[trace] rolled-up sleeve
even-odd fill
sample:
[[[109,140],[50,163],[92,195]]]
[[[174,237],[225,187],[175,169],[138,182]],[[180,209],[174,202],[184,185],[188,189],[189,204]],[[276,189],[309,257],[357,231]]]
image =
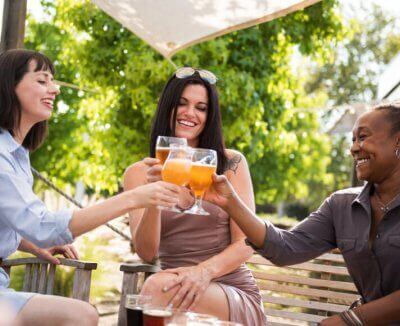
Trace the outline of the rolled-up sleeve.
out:
[[[330,205],[331,197],[329,197],[317,210],[291,230],[284,230],[276,227],[268,221],[265,221],[266,231],[266,235],[263,248],[255,250],[260,254],[275,264],[280,266],[296,264],[307,261],[315,257],[336,247],[335,234],[332,212]]]
[[[73,241],[73,237],[69,229],[69,222],[72,216],[72,210],[67,210],[55,212],[49,212],[42,201],[33,193],[31,185],[22,177],[10,171],[0,169],[0,217],[4,224],[16,231],[19,235],[40,247],[48,247],[56,245],[64,245]]]

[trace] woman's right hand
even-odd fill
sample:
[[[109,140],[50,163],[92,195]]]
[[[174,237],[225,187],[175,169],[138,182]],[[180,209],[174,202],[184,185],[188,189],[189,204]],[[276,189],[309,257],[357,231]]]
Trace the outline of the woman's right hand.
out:
[[[133,201],[133,205],[135,209],[140,208],[147,208],[160,206],[165,207],[172,207],[178,203],[180,187],[179,186],[169,183],[161,181],[153,182],[135,188],[130,191],[130,195]]]
[[[161,174],[162,166],[159,159],[149,157],[142,160],[142,161],[147,167],[146,177],[147,183],[157,182],[162,180]]]

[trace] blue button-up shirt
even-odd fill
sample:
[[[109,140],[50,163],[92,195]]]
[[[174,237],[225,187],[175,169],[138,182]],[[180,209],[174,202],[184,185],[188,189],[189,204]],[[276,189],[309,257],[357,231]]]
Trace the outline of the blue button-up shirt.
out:
[[[73,241],[72,235],[68,227],[72,214],[71,210],[60,211],[54,213],[47,210],[43,202],[32,191],[33,177],[30,168],[29,151],[19,144],[15,140],[8,131],[0,128],[0,258],[4,259],[17,250],[22,237],[40,247],[50,247],[56,245],[64,245]],[[0,267],[0,288],[8,287],[9,281],[7,274]]]

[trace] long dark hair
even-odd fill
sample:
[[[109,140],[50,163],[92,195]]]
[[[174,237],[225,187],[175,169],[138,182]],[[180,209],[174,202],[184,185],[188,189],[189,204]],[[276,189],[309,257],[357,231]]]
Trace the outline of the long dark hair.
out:
[[[54,75],[54,67],[49,58],[39,52],[21,49],[9,50],[0,54],[0,128],[7,130],[13,135],[13,130],[18,129],[21,121],[21,106],[15,91],[15,88],[29,70],[29,63],[35,60],[36,64],[35,71],[48,70]],[[47,134],[47,121],[43,121],[35,124],[30,130],[23,141],[23,146],[32,151],[38,148],[44,140]]]
[[[216,151],[218,156],[218,162],[217,173],[222,175],[227,165],[227,159],[225,151],[225,146],[222,131],[222,126],[218,95],[216,87],[203,80],[196,71],[193,75],[185,78],[178,78],[174,75],[169,79],[161,94],[158,104],[152,127],[151,134],[150,153],[151,157],[155,157],[155,152],[156,140],[158,136],[175,136],[175,129],[177,109],[182,94],[186,86],[190,84],[201,85],[206,88],[208,96],[208,110],[206,124],[199,138],[199,142],[198,147],[203,148],[212,149]],[[172,115],[172,129],[170,125]]]

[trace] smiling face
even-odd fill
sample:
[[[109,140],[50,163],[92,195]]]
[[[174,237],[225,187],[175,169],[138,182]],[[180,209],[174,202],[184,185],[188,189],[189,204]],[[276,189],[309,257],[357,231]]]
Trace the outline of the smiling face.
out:
[[[374,111],[366,112],[357,120],[353,129],[353,144],[351,148],[351,152],[356,164],[357,179],[376,183],[380,183],[392,176],[394,172],[400,168],[400,160],[395,156],[395,151],[399,144],[400,132],[393,133],[391,124],[384,111]]]
[[[50,71],[46,70],[35,71],[37,64],[35,60],[32,60],[29,64],[29,69],[15,88],[15,92],[18,98],[19,103],[21,107],[21,121],[25,123],[33,125],[36,123],[49,119],[52,113],[54,101],[59,92],[58,86],[54,82],[53,76]]]
[[[205,127],[208,113],[208,103],[209,103],[207,91],[203,85],[195,84],[188,84],[182,93],[177,109],[175,125],[175,136],[178,137],[186,138],[189,146],[197,147],[200,136]]]

